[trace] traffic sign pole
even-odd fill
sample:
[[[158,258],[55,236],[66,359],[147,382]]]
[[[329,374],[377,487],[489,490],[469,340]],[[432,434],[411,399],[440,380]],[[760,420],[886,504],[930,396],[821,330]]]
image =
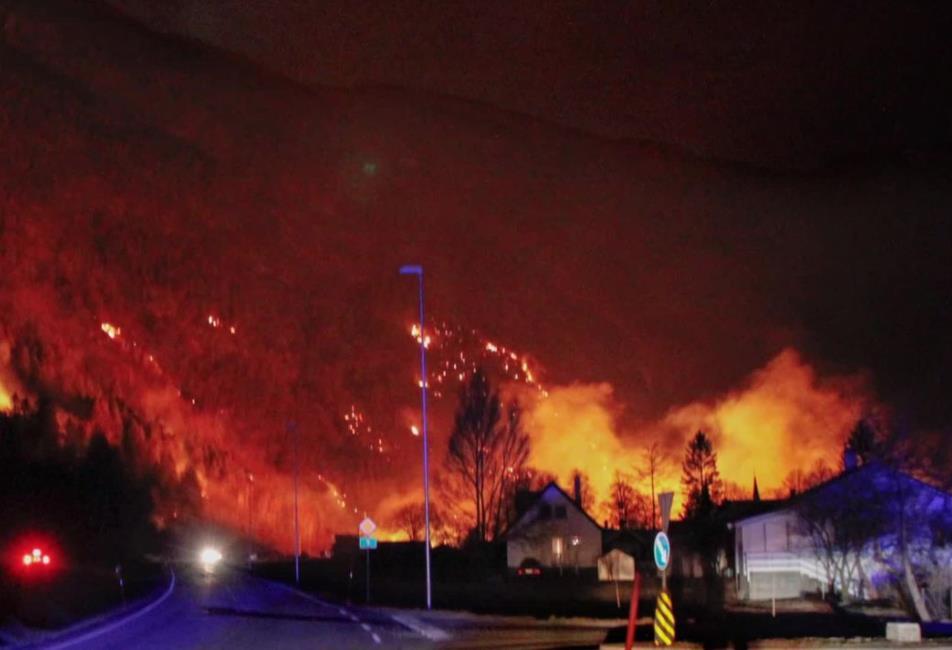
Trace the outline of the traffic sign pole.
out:
[[[359,548],[365,550],[366,556],[365,589],[365,603],[370,604],[370,572],[371,566],[370,555],[370,551],[377,548],[377,540],[372,536],[377,529],[375,522],[365,514],[364,519],[358,524],[359,540]]]
[[[660,534],[664,534],[667,542],[667,534],[670,522],[670,515],[674,496],[673,492],[668,491],[659,494],[658,499],[661,512],[662,522],[662,529]],[[666,577],[667,575],[667,566],[670,561],[669,557],[664,567],[660,567],[662,582],[662,590],[667,590],[667,585]],[[668,554],[670,557],[670,543],[668,543]]]
[[[667,591],[661,591],[658,596],[656,604],[654,623],[655,646],[668,646],[672,645],[675,639],[675,620],[673,610],[673,605]]]

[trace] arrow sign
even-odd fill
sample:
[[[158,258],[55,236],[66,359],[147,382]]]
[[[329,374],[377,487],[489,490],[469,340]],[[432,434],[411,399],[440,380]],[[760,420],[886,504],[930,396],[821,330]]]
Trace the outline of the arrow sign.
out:
[[[655,563],[659,570],[665,571],[669,565],[671,548],[668,536],[663,532],[659,532],[655,538],[653,546],[653,552]]]
[[[377,528],[376,524],[369,517],[365,517],[360,523],[358,527],[359,531],[362,536],[369,537],[373,535]]]

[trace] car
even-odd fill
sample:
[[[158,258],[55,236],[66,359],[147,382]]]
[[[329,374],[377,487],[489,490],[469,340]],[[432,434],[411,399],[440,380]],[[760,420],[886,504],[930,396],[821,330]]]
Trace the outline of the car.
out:
[[[541,576],[543,572],[543,568],[540,562],[534,558],[525,558],[520,564],[516,571],[516,575],[520,577],[537,577]]]

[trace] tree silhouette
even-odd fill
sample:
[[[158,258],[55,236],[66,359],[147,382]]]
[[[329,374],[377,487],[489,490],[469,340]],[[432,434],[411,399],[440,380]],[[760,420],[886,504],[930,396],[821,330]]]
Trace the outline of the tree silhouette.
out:
[[[881,446],[875,430],[869,421],[865,419],[859,419],[852,430],[845,444],[844,451],[848,454],[852,454],[857,462],[864,465],[880,457],[881,453]]]
[[[529,438],[522,430],[519,406],[513,402],[504,412],[498,392],[493,390],[483,369],[477,369],[461,390],[448,450],[447,466],[464,484],[471,495],[475,518],[474,539],[483,542],[498,535],[506,525],[502,503],[511,497],[518,478],[522,473],[529,455]]]
[[[717,466],[717,457],[710,439],[703,431],[698,431],[692,439],[688,442],[682,467],[682,485],[684,489],[685,499],[683,514],[684,518],[692,518],[709,513],[721,498],[722,484]]]

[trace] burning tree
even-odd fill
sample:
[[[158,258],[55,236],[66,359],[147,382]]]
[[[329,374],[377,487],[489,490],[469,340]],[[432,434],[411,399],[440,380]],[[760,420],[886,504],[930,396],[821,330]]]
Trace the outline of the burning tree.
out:
[[[486,374],[478,368],[461,390],[452,433],[450,437],[446,465],[463,484],[471,496],[475,519],[474,535],[480,543],[497,536],[507,524],[503,515],[505,501],[511,497],[518,476],[522,473],[529,455],[529,437],[522,431],[519,404],[513,403],[504,411],[498,392],[493,390]]]

